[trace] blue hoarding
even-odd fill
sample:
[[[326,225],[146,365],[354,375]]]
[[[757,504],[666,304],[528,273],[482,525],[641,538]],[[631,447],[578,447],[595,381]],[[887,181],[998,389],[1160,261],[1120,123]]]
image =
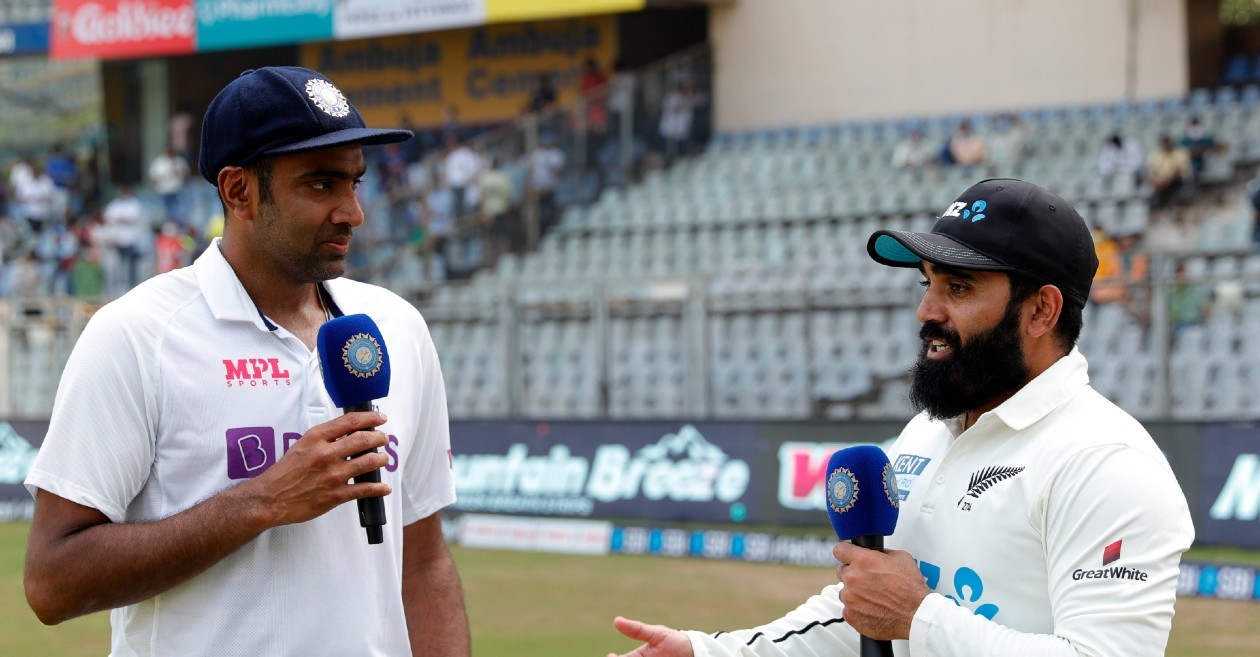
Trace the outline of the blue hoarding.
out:
[[[197,17],[197,47],[199,51],[298,43],[307,41],[331,39],[333,30],[333,0],[199,0],[196,5]]]
[[[49,23],[13,24],[0,25],[0,56],[39,54],[49,52]]]

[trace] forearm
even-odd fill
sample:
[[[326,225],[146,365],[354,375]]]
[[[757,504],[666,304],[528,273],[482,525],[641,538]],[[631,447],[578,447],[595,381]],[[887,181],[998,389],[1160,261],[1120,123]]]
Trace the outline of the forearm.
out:
[[[832,584],[783,617],[768,624],[749,629],[708,634],[692,631],[686,633],[691,642],[695,657],[730,657],[752,655],[763,657],[855,657],[858,653],[858,635],[843,619],[843,606],[839,600],[838,587]]]
[[[247,488],[236,487],[171,517],[151,522],[125,523],[101,522],[55,537],[36,537],[37,527],[32,528],[32,549],[28,551],[26,566],[26,592],[33,610],[44,623],[53,624],[94,612],[124,606],[154,597],[194,577],[250,541],[270,525],[262,506],[252,499]],[[63,500],[54,501],[50,494],[41,490],[36,508],[54,503],[71,504]]]
[[[468,657],[471,653],[468,623],[460,581],[455,564],[444,545],[441,555],[410,568],[405,568],[402,590],[404,607],[413,655],[417,657]]]

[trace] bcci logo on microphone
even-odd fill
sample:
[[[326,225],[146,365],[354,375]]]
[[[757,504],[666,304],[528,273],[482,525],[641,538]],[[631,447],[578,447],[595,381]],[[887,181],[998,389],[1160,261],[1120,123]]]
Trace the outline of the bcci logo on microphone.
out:
[[[859,487],[854,473],[846,468],[840,467],[835,470],[828,476],[827,485],[827,503],[835,513],[844,513],[851,509],[857,501],[859,491]]]
[[[343,347],[342,354],[343,363],[351,374],[360,378],[370,378],[379,372],[383,361],[382,349],[378,341],[373,337],[365,333],[359,333],[349,338]]]

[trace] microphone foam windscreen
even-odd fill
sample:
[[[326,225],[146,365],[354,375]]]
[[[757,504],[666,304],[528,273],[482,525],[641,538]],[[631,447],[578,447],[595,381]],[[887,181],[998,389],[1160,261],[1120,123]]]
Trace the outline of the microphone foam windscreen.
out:
[[[390,376],[389,360],[383,337],[374,321],[364,313],[335,318],[322,325],[318,334],[317,345],[325,386],[335,405],[342,408],[369,402],[388,396]]]
[[[873,445],[861,445],[838,450],[830,457],[826,473],[826,499],[829,518],[838,538],[843,541],[862,536],[891,535],[896,525],[899,508],[899,498],[896,481],[889,459],[882,449]]]

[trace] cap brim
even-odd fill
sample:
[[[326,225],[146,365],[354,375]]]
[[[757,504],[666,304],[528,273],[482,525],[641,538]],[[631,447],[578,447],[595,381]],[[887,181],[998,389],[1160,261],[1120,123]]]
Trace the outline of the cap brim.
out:
[[[309,139],[271,149],[259,154],[259,157],[294,153],[333,147],[353,143],[358,143],[362,145],[379,145],[402,142],[410,139],[414,136],[412,132],[407,130],[391,129],[349,128],[328,133]]]
[[[875,231],[868,242],[868,253],[873,260],[888,266],[918,268],[923,261],[966,269],[994,271],[1010,271],[1015,269],[980,253],[947,236],[933,233],[919,233],[890,230]]]

